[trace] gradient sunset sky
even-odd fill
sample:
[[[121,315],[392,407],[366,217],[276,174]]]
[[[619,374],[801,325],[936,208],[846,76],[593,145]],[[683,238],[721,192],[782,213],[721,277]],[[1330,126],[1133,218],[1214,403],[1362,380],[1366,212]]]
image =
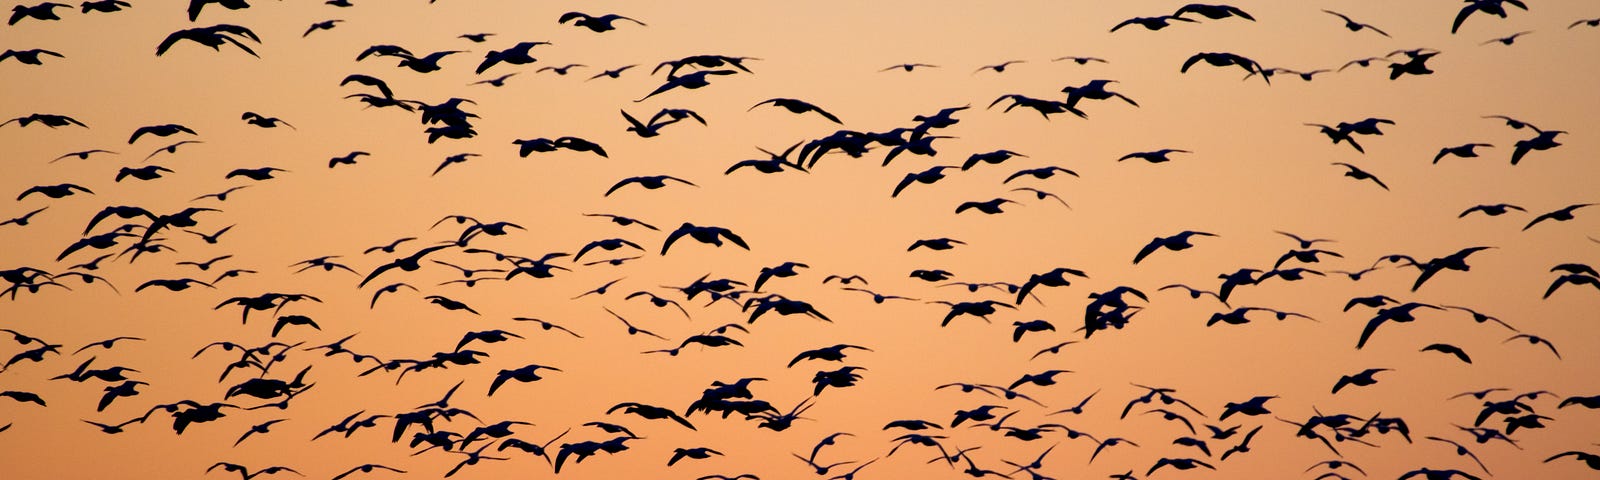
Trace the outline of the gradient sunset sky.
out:
[[[748,473],[766,480],[964,478],[969,466],[1027,478],[1311,479],[1329,470],[1328,459],[1358,464],[1372,478],[1454,469],[1482,478],[1592,478],[1596,473],[1565,451],[1600,453],[1600,411],[1563,400],[1600,395],[1600,290],[1551,267],[1600,262],[1600,207],[1576,208],[1573,220],[1535,218],[1574,204],[1600,203],[1600,3],[1532,0],[1500,17],[1479,11],[1450,31],[1466,2],[1443,0],[1232,1],[1254,20],[1187,13],[1159,31],[1128,24],[1128,18],[1171,16],[1184,2],[1003,1],[529,2],[511,0],[352,0],[350,8],[310,0],[251,1],[249,8],[206,5],[193,22],[181,0],[133,0],[119,12],[83,12],[77,5],[54,9],[60,20],[21,19],[0,28],[0,50],[49,49],[39,65],[0,61],[0,119],[64,114],[88,126],[0,125],[0,194],[73,183],[93,193],[8,196],[0,226],[0,268],[15,291],[0,298],[0,362],[42,346],[60,346],[35,361],[26,357],[0,371],[0,391],[36,393],[48,406],[0,398],[0,478],[227,478],[218,463],[287,468],[326,480],[363,464],[383,464],[409,473],[380,471],[345,478],[441,478],[469,456],[408,445],[418,426],[391,443],[394,423],[310,439],[358,411],[362,417],[413,412],[461,383],[448,405],[472,414],[436,420],[435,430],[469,434],[476,426],[517,420],[510,437],[476,441],[465,450],[508,459],[463,466],[451,479],[557,477],[548,459],[502,446],[510,438],[561,447],[619,437],[585,423],[623,424],[640,437],[577,463],[568,457],[558,476],[566,479],[697,478]],[[736,413],[690,415],[694,429],[608,409],[627,401],[684,412],[716,381],[764,378],[749,391],[781,412],[811,405],[786,431]],[[935,155],[876,144],[859,159],[834,150],[803,170],[723,172],[842,131],[944,137],[931,142]],[[111,435],[86,422],[113,425],[146,415],[157,404],[216,401],[249,408],[285,399],[226,395],[251,377],[289,381],[306,368],[310,386],[281,408],[226,409],[178,435],[166,410]],[[1268,271],[1290,250],[1305,249],[1278,231],[1331,240],[1303,280],[1239,286],[1226,303],[1163,286],[1218,290],[1222,275],[1246,268]],[[459,97],[472,138],[429,140],[418,111],[366,107],[353,94],[379,94],[375,87],[340,81],[355,73],[383,79],[398,99],[438,106]],[[484,352],[479,363],[405,373],[307,349],[355,334],[343,347],[387,362],[453,352],[465,333],[501,330],[523,337],[462,348]],[[1365,436],[1333,442],[1338,454],[1294,428],[1316,414],[1405,419],[1411,440],[1369,429]],[[671,89],[636,102],[670,81],[663,63],[701,54],[743,58],[749,73],[728,67],[685,66],[676,73],[730,69],[706,87]],[[1462,308],[1416,309],[1416,321],[1384,324],[1356,348],[1377,308],[1345,308],[1354,297],[1461,307],[1503,320],[1482,322]],[[1124,286],[1136,313],[1123,328],[1083,333],[1089,296]],[[1485,403],[1517,399],[1530,410],[1489,416],[1482,426],[1505,432],[1508,416],[1542,415],[1544,426],[1483,443],[1459,427],[1472,427]],[[1069,112],[1003,111],[1016,97],[1064,102],[1063,88],[1114,80],[1107,88],[1136,101],[1083,99]],[[177,31],[223,24],[249,28],[255,57],[230,44],[216,50],[185,40],[154,54]],[[52,380],[91,359],[146,385],[96,411],[105,390],[123,382]],[[1005,436],[1007,429],[950,425],[957,412],[995,404],[1006,428],[1057,424],[1034,441]],[[447,264],[489,270],[515,267],[491,253],[537,259],[554,252],[550,279],[486,271],[471,284]],[[397,56],[356,57],[373,45],[396,45],[416,54],[460,50],[428,74],[397,66]],[[194,207],[197,225],[154,232],[161,251],[119,256],[157,219]],[[1200,52],[1236,53],[1263,68],[1318,71],[1311,79],[1184,62]],[[969,289],[951,282],[1020,284],[1062,266],[1083,272],[1024,301],[1002,284]],[[579,137],[603,146],[606,155],[560,149],[521,157],[513,140]],[[620,113],[646,120],[664,109],[692,109],[706,124],[688,119],[643,139]],[[1443,258],[1472,246],[1468,271],[1442,270],[1413,291],[1422,269],[1383,259],[1394,254],[1441,266]],[[748,244],[715,246],[685,236],[662,248],[680,224],[727,228]],[[249,315],[223,301],[273,292],[317,297]],[[1383,135],[1353,134],[1363,153],[1315,128],[1377,117]],[[474,71],[490,52],[533,41],[535,62]],[[702,277],[744,282],[731,302],[678,290]],[[217,381],[239,352],[208,343],[285,344]],[[828,318],[767,312],[749,323],[759,299],[803,301]],[[1066,369],[1051,384],[962,393],[950,383],[1007,386],[1027,374]],[[628,16],[603,33],[557,21],[568,11]],[[1191,248],[1131,260],[1153,239],[1192,230]],[[1271,395],[1269,414],[1218,419],[1227,403]],[[813,393],[818,373],[859,366],[856,385]],[[1250,324],[1207,326],[1207,318],[1242,307],[1272,308],[1298,317],[1249,312]],[[1422,48],[1432,73],[1390,79],[1391,64]],[[988,317],[958,316],[941,327],[951,307],[931,301],[1003,303]],[[443,242],[414,272],[392,269],[358,288],[375,269]],[[129,223],[133,235],[58,258],[70,245]],[[737,346],[677,346],[732,322]],[[802,99],[838,117],[751,106],[772,98]],[[538,364],[541,381],[506,383],[489,396],[497,372]],[[1510,161],[1518,143],[1560,129],[1559,145]],[[870,348],[787,366],[799,353],[840,343]],[[798,272],[748,292],[763,268],[802,262]],[[455,243],[471,223],[511,222],[506,232]],[[1329,392],[1341,377],[1376,367],[1378,383]],[[967,107],[947,127],[910,131],[943,108]],[[667,175],[694,183],[611,188],[625,178]],[[1142,385],[1176,390],[1120,416]],[[954,165],[934,184],[914,183],[890,197],[907,175]],[[887,456],[905,433],[932,435],[948,453],[906,444]],[[821,474],[795,456],[810,457],[818,441],[844,431],[815,455],[816,464],[854,461]],[[137,128],[178,123],[194,132],[129,139]],[[143,283],[188,278],[216,284],[176,291]],[[1020,155],[961,169],[972,155],[1007,149]],[[293,126],[262,128],[240,120],[245,111],[278,118]],[[133,219],[112,216],[84,230],[108,206],[142,207]],[[667,465],[675,450],[702,447],[722,453]],[[1015,323],[1043,319],[1055,328],[1013,339]],[[885,429],[885,423],[916,418],[942,425],[932,430]],[[171,170],[152,180],[116,179],[123,168]],[[227,177],[234,169],[282,169],[267,180]],[[642,290],[680,303],[685,311],[625,296]],[[1479,204],[1521,207],[1498,216],[1461,213]],[[1071,170],[1045,179],[1012,174],[1052,165]],[[1004,197],[1003,214],[957,206]],[[1480,142],[1476,157],[1443,156],[1441,149]],[[906,247],[938,237],[961,241],[949,250]],[[1176,148],[1161,164],[1119,157]],[[274,336],[274,319],[295,314],[318,326],[288,325]],[[625,239],[643,250],[591,248],[596,240]],[[1179,471],[1161,460],[1195,459],[1215,467]],[[291,266],[319,256],[351,270]],[[949,280],[924,282],[910,272],[943,269]],[[1350,31],[1334,11],[1382,30]],[[583,338],[512,318],[535,318],[571,329]],[[1219,458],[1259,426],[1248,451]],[[611,312],[666,339],[633,334]],[[440,296],[476,310],[448,310],[425,297]],[[329,159],[364,150],[354,164],[329,167]],[[1239,427],[1237,435],[1215,439],[1205,426]],[[870,284],[823,282],[829,276],[861,275]],[[1420,349],[1447,343],[1472,359]],[[285,419],[234,445],[254,424]],[[1349,163],[1384,183],[1345,176]],[[915,299],[878,302],[861,289]],[[1150,409],[1181,413],[1197,432]],[[1435,437],[1466,445],[1482,466]],[[1209,451],[1173,443],[1184,436],[1204,441]],[[585,214],[631,217],[660,230]],[[143,338],[78,350],[117,335]],[[409,236],[393,252],[362,252]],[[372,296],[398,281],[417,289]],[[1123,437],[1089,462],[1098,441]]]

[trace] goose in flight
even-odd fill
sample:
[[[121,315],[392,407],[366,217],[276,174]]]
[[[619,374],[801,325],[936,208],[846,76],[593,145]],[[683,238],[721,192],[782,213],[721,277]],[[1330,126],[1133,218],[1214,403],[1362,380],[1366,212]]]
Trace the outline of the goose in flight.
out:
[[[1525,11],[1529,9],[1521,0],[1467,0],[1468,5],[1460,9],[1452,24],[1451,33],[1456,34],[1464,21],[1475,13],[1481,12],[1485,14],[1492,15],[1502,18],[1506,18],[1508,14],[1504,4],[1510,4]]]
[[[53,10],[62,7],[71,8],[71,6],[66,4],[51,2],[45,2],[39,4],[30,6],[18,5],[13,8],[13,13],[8,21],[7,25],[15,25],[19,22],[24,19],[30,18],[38,20],[62,20]]]
[[[744,240],[729,229],[715,226],[698,226],[685,222],[677,229],[669,234],[664,242],[660,254],[665,255],[672,244],[682,237],[687,236],[699,242],[721,247],[724,239],[746,250],[751,249]]]
[[[1525,35],[1533,33],[1532,31],[1522,31],[1507,36],[1491,39],[1481,43],[1480,45],[1488,45],[1494,43],[1499,43],[1503,45],[1509,46],[1513,44],[1515,40]]]
[[[16,50],[8,49],[0,53],[0,62],[4,62],[7,58],[15,58],[18,62],[29,65],[42,65],[41,55],[47,55],[59,58],[66,58],[59,53],[50,50],[40,49]]]
[[[1195,23],[1196,20],[1186,18],[1176,15],[1164,15],[1153,17],[1136,17],[1125,20],[1112,27],[1108,32],[1114,32],[1128,25],[1137,25],[1151,31],[1157,31],[1172,25],[1168,22],[1177,21]]]
[[[710,85],[710,75],[730,75],[738,73],[734,70],[707,70],[690,73],[685,75],[669,77],[667,82],[643,97],[633,102],[641,102],[656,95],[681,87],[687,89],[697,89]]]
[[[798,114],[803,114],[809,112],[814,112],[831,121],[837,124],[843,123],[834,115],[808,102],[802,100],[789,98],[772,98],[753,105],[746,111],[752,111],[757,107],[768,104],[785,109],[791,113]]]
[[[608,196],[619,189],[630,184],[637,184],[647,189],[653,190],[665,187],[668,180],[679,182],[686,185],[698,187],[695,183],[679,178],[667,175],[658,175],[654,176],[643,176],[629,177],[622,180],[613,185],[603,196]]]
[[[484,59],[474,71],[480,75],[498,63],[504,63],[512,65],[523,65],[533,63],[537,61],[531,54],[531,48],[541,45],[550,45],[550,42],[535,41],[531,42],[521,42],[504,50],[491,50],[486,54]]]
[[[642,26],[648,25],[636,19],[616,14],[607,14],[599,16],[594,16],[580,12],[572,11],[564,14],[558,19],[558,23],[563,24],[571,22],[573,26],[588,28],[591,32],[601,33],[616,29],[614,23],[619,20],[626,20]]]
[[[1386,37],[1391,37],[1386,32],[1371,25],[1354,21],[1349,16],[1333,11],[1324,9],[1322,11],[1331,15],[1337,16],[1345,22],[1344,27],[1352,32],[1358,32],[1364,29],[1371,30]]]
[[[164,54],[179,41],[186,40],[209,47],[216,51],[220,51],[220,47],[226,44],[231,44],[254,57],[260,57],[257,53],[235,37],[242,37],[259,44],[261,40],[253,31],[246,27],[227,24],[221,24],[208,27],[185,29],[169,34],[156,48],[156,57]]]
[[[1203,62],[1215,67],[1221,67],[1236,66],[1244,70],[1248,73],[1258,73],[1263,69],[1258,62],[1236,54],[1223,52],[1202,52],[1189,57],[1180,68],[1180,73],[1186,73],[1195,64]],[[1261,75],[1264,81],[1270,85],[1270,78],[1266,75]]]
[[[1252,21],[1256,21],[1252,16],[1240,8],[1233,6],[1220,4],[1216,5],[1193,3],[1179,8],[1174,14],[1174,16],[1180,16],[1186,13],[1194,13],[1213,20],[1218,20],[1230,17],[1237,17]]]
[[[1568,221],[1575,218],[1574,213],[1577,210],[1589,206],[1596,205],[1592,203],[1586,203],[1584,204],[1577,204],[1569,205],[1560,209],[1539,215],[1533,220],[1528,223],[1522,230],[1526,231],[1535,225],[1546,220],[1561,221]]]
[[[1133,264],[1137,264],[1151,254],[1160,249],[1165,249],[1175,251],[1181,251],[1192,247],[1193,246],[1190,242],[1190,238],[1197,235],[1200,236],[1217,237],[1218,235],[1212,233],[1197,231],[1184,231],[1168,237],[1156,237],[1140,250],[1133,259]]]
[[[1331,165],[1344,166],[1347,170],[1344,174],[1344,176],[1359,180],[1370,180],[1385,190],[1390,188],[1374,175],[1348,163],[1338,162],[1332,162]]]

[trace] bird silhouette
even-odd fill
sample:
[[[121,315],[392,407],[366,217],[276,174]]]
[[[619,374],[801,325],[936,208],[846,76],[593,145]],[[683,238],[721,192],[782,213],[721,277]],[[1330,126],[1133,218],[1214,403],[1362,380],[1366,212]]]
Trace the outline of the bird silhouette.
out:
[[[1575,219],[1574,211],[1594,204],[1591,203],[1587,204],[1573,204],[1554,211],[1538,215],[1535,219],[1529,222],[1522,230],[1525,231],[1531,228],[1535,225],[1545,220],[1562,221],[1567,221]]]
[[[1368,24],[1357,22],[1352,19],[1347,15],[1329,10],[1323,10],[1323,12],[1336,16],[1344,21],[1344,27],[1352,32],[1359,32],[1362,30],[1370,30],[1386,37],[1390,37],[1390,35],[1378,28]]]
[[[187,40],[220,51],[221,46],[230,44],[249,54],[254,57],[260,57],[257,53],[242,42],[240,38],[260,43],[259,37],[249,28],[237,25],[219,24],[209,27],[185,29],[169,34],[157,47],[155,55],[160,56],[164,54],[180,41]]]

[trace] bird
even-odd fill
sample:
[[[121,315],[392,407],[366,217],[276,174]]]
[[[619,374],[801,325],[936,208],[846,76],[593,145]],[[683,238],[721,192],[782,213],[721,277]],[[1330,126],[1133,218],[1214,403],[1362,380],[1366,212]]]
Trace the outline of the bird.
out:
[[[1596,205],[1592,203],[1587,203],[1583,204],[1577,204],[1569,205],[1560,209],[1538,215],[1521,230],[1526,231],[1535,225],[1546,220],[1561,221],[1568,221],[1575,218],[1574,213],[1577,210],[1589,206]]]
[[[1469,364],[1473,363],[1470,357],[1465,351],[1460,348],[1453,345],[1440,343],[1434,343],[1422,348],[1420,351],[1435,351],[1447,354],[1452,355],[1463,362]]]
[[[1577,461],[1581,462],[1586,466],[1592,470],[1600,470],[1600,455],[1579,451],[1567,451],[1552,456],[1544,460],[1544,463],[1550,463],[1556,460],[1570,455]]]
[[[1125,20],[1112,27],[1109,31],[1114,32],[1128,25],[1137,25],[1151,31],[1157,31],[1170,26],[1172,21],[1186,22],[1195,23],[1195,20],[1175,15],[1165,15],[1153,17],[1136,17]]]
[[[1168,237],[1156,237],[1139,251],[1134,258],[1132,263],[1137,264],[1151,254],[1161,249],[1165,249],[1175,251],[1181,251],[1189,248],[1193,246],[1190,242],[1190,238],[1194,236],[1199,236],[1216,237],[1217,235],[1209,232],[1193,231],[1187,230]]]
[[[967,201],[957,206],[954,213],[959,214],[967,210],[975,210],[985,214],[992,215],[1004,213],[1001,207],[1008,203],[1017,204],[1021,203],[1004,198],[997,198],[986,201]]]
[[[1552,342],[1545,338],[1533,335],[1519,333],[1502,342],[1507,343],[1518,340],[1523,340],[1532,345],[1542,345],[1549,349],[1554,354],[1558,360],[1561,359],[1561,355]]]
[[[542,73],[546,71],[550,71],[562,76],[566,75],[572,68],[585,67],[588,65],[578,64],[568,64],[563,66],[548,66],[539,68],[535,73]]]
[[[294,126],[276,117],[267,117],[254,112],[247,111],[242,114],[241,119],[247,121],[245,123],[263,128],[274,128],[278,125],[284,125],[296,130]]]
[[[1378,383],[1374,375],[1378,373],[1392,370],[1385,368],[1370,368],[1353,375],[1344,375],[1336,382],[1332,389],[1332,393],[1337,394],[1340,390],[1349,385],[1360,386],[1369,386]]]
[[[1497,16],[1501,18],[1507,18],[1507,10],[1504,5],[1509,4],[1527,11],[1527,7],[1521,0],[1467,0],[1468,5],[1460,9],[1452,24],[1451,33],[1456,34],[1466,19],[1474,13],[1481,12],[1485,14]]]
[[[339,480],[357,472],[366,473],[370,473],[378,469],[386,470],[406,475],[407,471],[401,470],[383,465],[377,464],[363,464],[350,469],[333,477],[332,480]]]
[[[838,117],[808,102],[802,100],[790,98],[772,98],[758,103],[750,107],[747,111],[752,111],[757,107],[768,104],[781,108],[795,114],[802,114],[812,112],[816,113],[824,118],[837,124],[842,124]]]
[[[1555,140],[1557,136],[1567,132],[1559,130],[1545,130],[1539,131],[1536,137],[1530,139],[1515,141],[1513,153],[1511,159],[1511,164],[1516,166],[1529,152],[1548,150],[1563,145]]]
[[[54,11],[55,8],[65,7],[71,9],[70,5],[52,2],[45,2],[30,6],[20,5],[14,6],[13,13],[8,22],[8,25],[15,25],[20,21],[24,19],[30,18],[43,21],[46,20],[62,20]]]
[[[566,13],[559,17],[558,23],[563,24],[571,22],[573,26],[586,28],[595,33],[601,33],[615,29],[614,23],[619,20],[626,20],[642,26],[648,26],[644,23],[632,18],[616,14],[607,14],[596,16],[574,11]]]
[[[179,30],[170,34],[157,46],[156,56],[160,56],[166,53],[179,41],[187,40],[220,51],[220,47],[226,44],[231,44],[254,57],[260,57],[237,37],[260,43],[259,37],[249,28],[237,25],[221,24],[215,26]]]
[[[1357,22],[1346,15],[1329,10],[1324,9],[1323,12],[1339,17],[1345,22],[1344,27],[1352,32],[1358,32],[1364,29],[1373,31],[1385,37],[1390,37],[1390,35],[1378,28],[1368,24]]]
[[[1244,70],[1248,73],[1258,73],[1263,69],[1258,62],[1236,54],[1221,52],[1202,52],[1191,56],[1184,62],[1180,69],[1180,73],[1187,73],[1190,67],[1198,63],[1203,62],[1216,67],[1236,66]],[[1267,75],[1261,75],[1264,81],[1270,85],[1270,80]]]
[[[1004,73],[1007,68],[1011,65],[1027,62],[1025,60],[1010,60],[998,64],[988,65],[980,67],[972,72],[975,74],[988,70],[998,73]]]
[[[29,65],[42,65],[41,55],[53,56],[59,58],[65,58],[65,56],[57,52],[44,49],[36,49],[18,50],[8,49],[0,53],[0,62],[4,62],[6,59],[13,58],[21,63]]]
[[[719,247],[723,246],[723,239],[746,250],[750,250],[749,246],[744,240],[729,229],[715,226],[697,226],[686,222],[669,234],[663,244],[660,254],[665,255],[672,244],[679,239],[687,236],[699,242]]]
[[[1528,211],[1521,207],[1514,205],[1501,203],[1497,204],[1477,205],[1469,208],[1458,215],[1458,218],[1464,218],[1468,215],[1475,212],[1480,212],[1488,216],[1498,216],[1506,213],[1510,210],[1514,210],[1522,212]]]
[[[1144,160],[1149,163],[1163,163],[1171,160],[1167,156],[1172,153],[1193,153],[1186,150],[1176,149],[1162,149],[1154,151],[1130,153],[1119,158],[1119,162],[1124,160],[1133,159],[1137,159]]]
[[[704,447],[698,447],[694,448],[678,448],[674,449],[674,453],[669,459],[667,463],[669,467],[673,465],[684,458],[697,459],[706,459],[713,455],[723,455],[722,453],[712,449]]]
[[[715,75],[720,76],[737,74],[736,70],[704,70],[680,76],[671,77],[662,85],[650,93],[633,102],[641,102],[654,96],[681,87],[687,89],[698,89],[710,85],[710,76]]]
[[[23,191],[16,199],[19,201],[34,193],[42,194],[49,198],[56,199],[62,198],[73,195],[79,192],[90,194],[95,194],[92,190],[75,184],[67,183],[54,185],[43,185],[31,187]]]
[[[530,42],[520,42],[505,50],[492,50],[485,54],[485,59],[475,68],[475,73],[482,74],[495,65],[501,63],[512,65],[524,65],[533,63],[538,60],[530,55],[532,48],[542,45],[549,45],[551,42],[534,41]],[[500,77],[501,82],[507,77]],[[484,41],[479,38],[478,42]],[[497,84],[493,86],[501,86]]]
[[[1184,6],[1175,11],[1174,16],[1180,16],[1187,13],[1194,13],[1209,19],[1216,20],[1232,17],[1237,17],[1251,21],[1255,21],[1254,17],[1243,10],[1237,7],[1229,5],[1217,5],[1193,3]]]
[[[918,68],[938,68],[938,65],[925,64],[921,63],[904,63],[883,68],[878,72],[883,72],[895,70],[900,70],[906,72],[911,72]]]
[[[1508,46],[1512,45],[1516,39],[1528,34],[1533,33],[1532,31],[1521,31],[1507,36],[1491,39],[1481,43],[1480,45],[1488,45],[1494,43],[1499,43]]]
[[[614,79],[619,78],[623,72],[631,68],[638,66],[637,64],[632,64],[615,68],[617,69],[606,70],[591,77],[586,80],[587,81],[603,78],[610,78]]]
[[[1385,190],[1389,190],[1389,187],[1374,175],[1351,164],[1340,162],[1332,162],[1329,164],[1345,167],[1347,171],[1343,175],[1358,180],[1370,180]]]

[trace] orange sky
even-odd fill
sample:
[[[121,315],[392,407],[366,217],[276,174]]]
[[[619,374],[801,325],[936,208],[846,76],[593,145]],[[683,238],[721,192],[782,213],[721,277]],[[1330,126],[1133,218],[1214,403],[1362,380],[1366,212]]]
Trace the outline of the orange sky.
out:
[[[1522,230],[1538,214],[1595,201],[1600,30],[1573,22],[1600,16],[1589,2],[1536,2],[1501,19],[1478,12],[1449,33],[1462,2],[1234,2],[1252,16],[1106,31],[1126,19],[1171,14],[1182,2],[597,2],[559,6],[503,0],[354,0],[348,9],[311,1],[259,2],[238,11],[210,4],[190,23],[180,1],[146,1],[112,14],[58,7],[59,22],[26,18],[0,29],[0,49],[51,49],[40,66],[0,61],[0,118],[66,114],[90,127],[0,126],[1,193],[72,182],[93,191],[54,199],[35,192],[0,209],[0,220],[44,208],[24,225],[0,225],[0,269],[40,268],[64,283],[0,300],[0,326],[62,347],[0,372],[0,391],[38,393],[48,407],[0,399],[0,478],[199,478],[216,462],[289,468],[324,479],[365,463],[384,464],[429,479],[468,457],[389,442],[392,418],[347,437],[309,439],[353,413],[397,415],[463,385],[449,403],[487,422],[522,420],[513,437],[539,444],[572,429],[551,447],[614,438],[585,422],[622,423],[643,438],[562,469],[563,478],[684,478],[751,473],[770,480],[846,474],[854,463],[818,476],[799,459],[829,433],[848,432],[817,455],[817,463],[873,461],[856,478],[963,478],[929,447],[908,445],[886,458],[902,430],[882,430],[893,419],[941,422],[944,449],[1005,474],[1051,448],[1038,475],[1097,479],[1131,470],[1141,479],[1160,458],[1199,458],[1217,470],[1159,468],[1152,478],[1314,479],[1334,453],[1273,416],[1301,423],[1316,413],[1405,418],[1415,443],[1376,433],[1336,447],[1375,478],[1392,478],[1422,467],[1491,476],[1432,435],[1466,444],[1498,478],[1586,478],[1595,472],[1572,458],[1543,463],[1561,451],[1599,451],[1600,413],[1560,400],[1600,394],[1599,292],[1572,284],[1543,299],[1557,263],[1594,263],[1600,248],[1596,210]],[[1229,304],[1304,313],[1317,321],[1250,313],[1251,324],[1205,326],[1206,318],[1232,308],[1159,288],[1176,282],[1215,291],[1219,274],[1271,265],[1297,244],[1274,230],[1337,240],[1316,246],[1342,254],[1304,268],[1359,271],[1388,254],[1425,261],[1478,245],[1467,272],[1445,270],[1412,293],[1418,270],[1390,265],[1354,281],[1340,274],[1237,288]],[[97,271],[121,292],[60,273],[133,243],[56,258],[106,206],[139,206],[159,216],[198,206],[196,233],[234,227],[212,245],[178,227],[154,235],[174,250],[105,260]],[[965,106],[928,157],[876,147],[859,159],[832,152],[806,172],[722,174],[732,164],[845,130],[884,133],[944,108]],[[695,429],[605,410],[624,401],[684,410],[713,382],[761,376],[750,391],[784,412],[811,397],[816,373],[863,366],[856,386],[825,389],[792,428],[774,433],[741,416],[691,415]],[[618,237],[643,246],[554,259],[555,277],[440,285],[462,275],[429,259],[472,268],[506,268],[489,255],[442,248],[411,273],[395,269],[358,288],[373,269],[462,233],[448,214],[517,224],[506,236],[475,236],[469,247],[535,258]],[[83,421],[116,424],[180,399],[211,404],[249,376],[288,381],[304,368],[310,388],[283,409],[237,410],[176,435],[163,411],[110,436]],[[734,303],[685,299],[679,288],[704,275],[753,283],[760,269],[789,261],[810,265],[741,298],[775,294],[809,303],[833,321],[766,313],[752,325]],[[1269,67],[1336,70],[1349,61],[1417,47],[1437,50],[1431,74],[1390,80],[1384,63],[1314,76],[1274,75],[1270,85],[1236,67],[1180,66],[1196,52],[1235,52]],[[416,113],[341,98],[376,88],[338,82],[352,73],[383,78],[399,98],[434,104],[464,97],[476,136],[429,143]],[[357,334],[345,347],[383,359],[422,359],[454,349],[464,333],[498,328],[526,338],[464,347],[488,353],[479,363],[396,375],[302,349]],[[1556,394],[1526,401],[1548,426],[1482,445],[1453,425],[1471,425],[1483,402],[1449,396],[1497,386],[1493,401],[1540,389]],[[1341,310],[1350,298],[1380,294],[1408,302],[1471,307],[1554,343],[1562,358],[1458,310],[1419,310],[1417,322],[1383,325],[1362,350],[1354,347],[1373,309]],[[942,285],[950,281],[1016,283],[1060,266],[1089,274],[987,318],[958,317],[941,329],[947,302],[1016,301],[1015,294]],[[1026,442],[989,428],[948,427],[955,411],[1003,404],[1007,427],[1058,423],[1101,439],[1119,436],[1141,445],[1109,447],[1090,463],[1095,442],[1056,431]],[[693,55],[749,56],[745,71],[634,102],[668,81],[656,64]],[[1136,102],[1082,100],[1085,118],[987,106],[1002,94],[1065,101],[1062,89],[1098,79]],[[1085,297],[1120,285],[1150,294],[1127,327],[1082,336]],[[245,25],[261,38],[256,54],[180,41],[159,57],[154,48],[173,31],[220,24]],[[321,329],[290,325],[272,338],[273,312],[253,312],[247,325],[222,300],[271,292],[315,295],[278,313],[311,317]],[[92,368],[133,367],[142,392],[95,411],[107,382],[50,380],[93,357]],[[257,346],[274,340],[299,345],[265,373],[248,368],[216,381],[238,352],[194,351],[216,340]],[[546,460],[492,447],[483,454],[513,458],[467,466],[451,478],[551,476]],[[1145,392],[1129,383],[1174,388],[1198,434],[1127,403]],[[934,387],[947,383],[1002,384],[1055,368],[1057,385],[1017,388],[1044,405]],[[906,175],[1002,148],[1026,155],[982,165],[889,195]],[[354,58],[369,46],[388,44],[419,54],[458,49],[429,74],[396,67],[397,57]],[[1306,127],[1372,118],[1393,120],[1381,136],[1357,135],[1365,154]],[[1483,116],[1506,115],[1561,134],[1561,146],[1509,162],[1515,143],[1536,135]],[[691,109],[707,121],[672,123],[651,139],[629,133],[618,109],[642,120],[666,108]],[[513,140],[577,136],[602,145],[609,156],[563,150],[520,158]],[[751,249],[679,239],[661,256],[666,235],[683,223],[732,229]],[[552,42],[531,49],[538,62],[473,72],[486,53],[526,41]],[[686,347],[677,355],[645,354],[732,322],[739,347]],[[1188,230],[1211,232],[1185,251],[1158,250],[1135,266],[1129,262],[1150,240]],[[556,21],[569,10],[634,17],[601,34]],[[1213,440],[1201,425],[1262,427],[1249,452],[1218,459],[1243,436]],[[179,292],[137,286],[154,279],[211,279],[229,268],[258,272]],[[803,99],[841,118],[841,124],[753,104],[772,98]],[[604,193],[622,178],[668,174],[697,184]],[[1217,420],[1224,404],[1269,394],[1271,415]],[[864,289],[919,299],[881,303],[822,279],[855,274],[872,282]],[[862,346],[842,362],[788,362],[802,351],[842,343]],[[536,383],[509,382],[487,397],[497,371],[545,364]],[[1328,392],[1338,379],[1368,368],[1386,368],[1375,385]],[[127,140],[137,127],[173,123],[198,133]],[[1008,198],[1004,214],[952,213],[964,202]],[[1079,174],[1002,182],[1016,171],[1055,165]],[[665,467],[675,449],[697,446],[725,454]],[[681,302],[690,316],[625,297],[639,290]],[[122,167],[171,169],[159,180],[112,180]],[[359,273],[288,266],[327,254]],[[1187,150],[1158,165],[1119,156],[1166,148]],[[1012,341],[1013,323],[1039,319],[1057,328]],[[1441,148],[1480,142],[1479,157],[1433,159]],[[223,177],[236,168],[286,169],[267,181]],[[950,251],[906,250],[918,238],[965,241]],[[1418,349],[1435,342],[1464,348],[1473,363]],[[1526,208],[1495,217],[1460,212],[1495,202]],[[948,269],[954,277],[938,284],[907,277],[913,269]],[[239,119],[249,110],[295,126],[261,129]],[[482,315],[445,310],[423,298],[434,294],[465,303]],[[1351,33],[1325,7],[1384,30]],[[576,330],[578,339],[511,318],[536,317]],[[0,335],[0,359],[37,348]],[[1350,178],[1333,162],[1352,163],[1388,186]],[[592,213],[622,214],[660,227],[618,226]],[[400,281],[419,288],[386,295],[369,309],[375,289]],[[87,343],[123,335],[145,338],[73,354]],[[435,428],[465,434],[481,424],[460,416]],[[607,309],[668,340],[629,334]],[[1187,435],[1205,440],[1214,456],[1171,442]],[[330,169],[327,160],[359,149],[371,155]],[[1082,415],[1050,415],[1095,393]],[[252,424],[287,419],[235,446]],[[448,155],[479,154],[430,176]],[[391,254],[363,249],[414,236]],[[206,272],[183,264],[231,255]],[[245,185],[222,202],[193,198]],[[62,154],[93,149],[117,152],[53,161]],[[227,402],[246,407],[277,401],[234,396]],[[1097,56],[1107,63],[1051,61],[1062,56]],[[1012,188],[1053,192],[1071,207]],[[1030,360],[1038,350],[1070,340],[1080,342]],[[471,83],[514,73],[501,88]],[[574,296],[620,278],[604,295]],[[879,72],[903,62],[940,67]],[[617,79],[589,77],[632,63]],[[132,221],[109,218],[91,236]],[[1511,45],[1484,42],[1528,30]],[[564,77],[539,68],[578,64]],[[180,139],[199,142],[145,157]],[[582,263],[638,255],[621,265]],[[343,20],[302,37],[311,23]],[[494,32],[481,44],[457,36]],[[976,70],[1016,59],[1004,72]]]

